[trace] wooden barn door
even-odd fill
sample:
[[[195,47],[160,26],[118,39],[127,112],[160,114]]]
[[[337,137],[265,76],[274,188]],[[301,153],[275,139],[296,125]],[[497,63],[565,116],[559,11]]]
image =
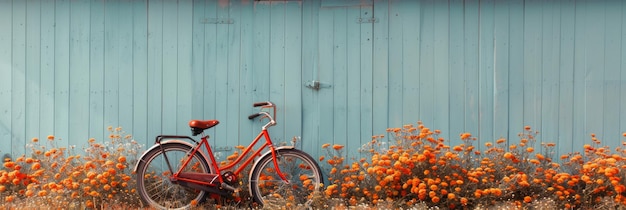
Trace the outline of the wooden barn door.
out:
[[[306,88],[303,91],[303,133],[314,141],[303,142],[307,150],[321,152],[319,146],[325,143],[330,143],[346,145],[352,153],[371,137],[372,123],[372,84],[373,28],[377,21],[373,13],[373,1],[344,1],[322,0],[319,6],[318,17],[308,16],[306,12],[304,18],[311,18],[313,23],[317,22],[317,34],[308,38],[313,43],[305,42],[303,49],[316,49],[316,51],[305,52],[305,57],[314,59],[309,61],[303,61],[303,81]],[[303,32],[305,37],[308,32]]]

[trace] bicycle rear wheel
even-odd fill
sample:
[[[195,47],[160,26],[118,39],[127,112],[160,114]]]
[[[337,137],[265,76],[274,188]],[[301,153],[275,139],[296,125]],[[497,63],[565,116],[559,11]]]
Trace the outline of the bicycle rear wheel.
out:
[[[274,208],[295,207],[301,205],[308,206],[312,203],[314,194],[320,191],[320,184],[322,181],[322,175],[321,170],[315,160],[306,153],[296,149],[281,149],[276,150],[278,167],[286,178],[288,182],[283,181],[278,174],[271,154],[263,157],[257,162],[251,175],[250,185],[252,196],[257,203],[267,208]]]
[[[204,191],[188,188],[171,182],[169,178],[172,174],[167,162],[171,165],[171,169],[175,172],[180,168],[191,152],[191,146],[179,143],[162,144],[162,149],[158,147],[146,153],[141,159],[137,169],[137,189],[143,203],[158,209],[188,209],[195,203],[201,203],[208,194]],[[211,173],[209,165],[201,154],[198,152],[191,157],[191,160],[184,171],[190,172]]]

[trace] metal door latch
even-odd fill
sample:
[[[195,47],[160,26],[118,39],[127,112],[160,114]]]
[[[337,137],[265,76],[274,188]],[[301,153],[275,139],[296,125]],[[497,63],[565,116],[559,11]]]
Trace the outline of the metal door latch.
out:
[[[313,81],[308,81],[305,86],[308,88],[310,88],[316,90],[320,90],[322,88],[329,88],[332,86],[328,84],[323,84],[319,81],[315,80]]]

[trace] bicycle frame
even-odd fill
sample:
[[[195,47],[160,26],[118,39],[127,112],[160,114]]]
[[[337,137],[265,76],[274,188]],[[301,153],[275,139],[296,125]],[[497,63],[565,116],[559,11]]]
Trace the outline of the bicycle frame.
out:
[[[236,168],[233,173],[236,177],[267,147],[271,152],[276,171],[281,179],[286,182],[289,182],[278,166],[276,155],[276,151],[265,125],[262,130],[244,150],[240,156],[229,164],[222,167],[219,167],[208,141],[209,136],[205,135],[202,137],[200,143],[187,136],[158,136],[162,138],[187,138],[193,140],[196,144],[188,155],[188,158],[183,163],[181,167],[174,173],[174,169],[171,168],[171,165],[166,155],[165,159],[170,170],[173,174],[170,178],[171,180],[188,182],[190,183],[215,187],[218,184],[224,183],[222,171],[233,169],[237,165],[243,161],[243,164]],[[182,172],[189,164],[192,158],[196,152],[203,152],[199,150],[203,145],[207,149],[210,160],[210,166],[216,171],[212,174],[208,174],[188,172]],[[264,144],[250,156],[246,158],[247,155],[252,152],[252,150],[260,140],[262,137],[266,140]],[[214,182],[217,177],[218,183]]]

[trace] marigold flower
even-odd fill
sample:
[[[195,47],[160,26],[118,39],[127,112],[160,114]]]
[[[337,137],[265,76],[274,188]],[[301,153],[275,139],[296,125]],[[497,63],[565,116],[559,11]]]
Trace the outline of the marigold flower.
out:
[[[463,206],[467,205],[468,201],[468,199],[464,197],[463,196],[460,200],[460,201]]]
[[[5,168],[11,168],[15,166],[15,163],[13,162],[5,162],[4,165]]]
[[[122,155],[123,156],[118,157],[118,162],[121,163],[125,163],[127,159],[126,158],[126,157]]]
[[[533,200],[532,199],[530,196],[525,196],[524,198],[524,202],[529,203]]]
[[[46,190],[42,190],[38,192],[38,196],[42,197],[47,195],[48,194]]]
[[[343,145],[335,144],[334,146],[333,144],[333,149],[337,150],[341,150],[344,146]]]
[[[326,148],[330,146],[330,144],[328,143],[326,143],[322,145],[322,148]]]
[[[535,150],[534,149],[533,147],[529,147],[525,150],[529,153],[531,153]]]
[[[431,201],[435,203],[438,203],[440,200],[440,198],[436,196],[434,197],[432,197]]]
[[[507,140],[503,138],[501,138],[497,140],[496,143],[499,144],[503,143]]]

